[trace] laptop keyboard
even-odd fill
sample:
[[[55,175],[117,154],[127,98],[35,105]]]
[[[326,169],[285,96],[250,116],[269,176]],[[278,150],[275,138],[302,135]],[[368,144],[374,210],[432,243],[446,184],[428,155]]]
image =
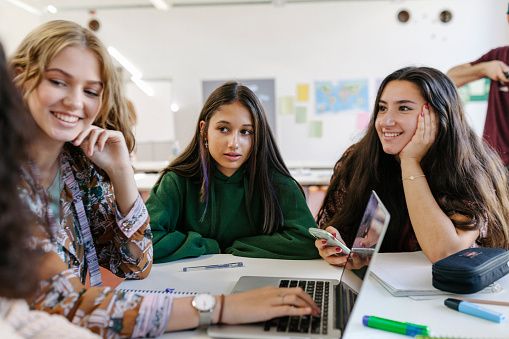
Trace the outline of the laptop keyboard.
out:
[[[352,310],[358,294],[348,287],[347,287],[342,283],[338,285],[338,289],[340,297],[341,303],[337,303],[336,307],[339,307],[339,328],[343,329],[345,328],[351,312]]]
[[[269,331],[273,328],[276,328],[278,332],[305,333],[316,334],[327,334],[328,322],[330,283],[325,281],[297,280],[281,280],[279,287],[300,287],[310,295],[321,310],[321,313],[317,316],[305,315],[307,316],[296,316],[276,318],[268,321],[265,324],[265,331]]]

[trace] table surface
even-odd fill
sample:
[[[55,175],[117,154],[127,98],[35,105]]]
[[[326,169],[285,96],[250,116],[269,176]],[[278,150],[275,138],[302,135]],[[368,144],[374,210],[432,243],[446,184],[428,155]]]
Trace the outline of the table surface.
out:
[[[247,275],[305,278],[341,279],[342,268],[331,266],[322,259],[312,260],[287,260],[247,258],[223,254],[217,254],[185,259],[165,264],[154,264],[150,274],[145,280],[125,280],[117,288],[125,289],[162,290],[171,288],[181,292],[209,292],[215,294],[229,294],[239,277]],[[394,297],[372,277],[368,277],[361,290],[344,335],[342,339],[374,338],[378,339],[405,338],[401,335],[365,327],[362,323],[362,316],[369,315],[429,326],[433,335],[469,338],[509,338],[509,322],[496,323],[451,310],[443,305],[443,300],[449,296],[438,296],[433,299],[417,300],[407,297]],[[471,298],[504,301],[509,301],[509,274],[497,282],[505,289],[499,293],[479,293],[465,296]],[[183,272],[183,267],[229,263],[243,261],[244,267],[202,271]],[[205,330],[191,330],[165,334],[160,338],[208,338]],[[482,306],[509,315],[509,306],[481,305]]]
[[[448,308],[444,304],[444,299],[457,297],[460,295],[445,295],[435,296],[430,299],[415,299],[408,297],[394,297],[371,275],[363,285],[346,329],[343,339],[369,338],[384,339],[402,339],[406,336],[365,327],[362,323],[363,316],[367,315],[380,317],[398,321],[428,326],[434,336],[457,338],[481,338],[485,339],[494,338],[509,338],[509,322],[497,323],[465,314]],[[509,301],[509,274],[496,282],[505,289],[499,293],[479,293],[460,296],[468,298],[501,301]],[[504,314],[509,317],[509,306],[483,305],[478,305]],[[385,254],[381,253],[376,256],[375,260]]]

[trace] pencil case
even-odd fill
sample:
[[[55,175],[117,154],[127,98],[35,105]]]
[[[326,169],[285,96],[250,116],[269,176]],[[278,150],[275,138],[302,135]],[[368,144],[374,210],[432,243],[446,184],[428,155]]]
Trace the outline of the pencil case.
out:
[[[499,279],[509,273],[509,251],[499,248],[490,248],[480,247],[478,248],[471,248],[460,251],[436,262],[432,266],[432,283],[435,288],[453,293],[466,294],[478,292]]]

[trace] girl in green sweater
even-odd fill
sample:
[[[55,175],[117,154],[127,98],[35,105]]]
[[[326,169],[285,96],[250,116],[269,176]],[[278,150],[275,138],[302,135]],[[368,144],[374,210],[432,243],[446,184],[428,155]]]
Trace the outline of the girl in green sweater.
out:
[[[236,82],[228,82],[216,89],[208,98],[199,117],[194,138],[182,154],[163,170],[163,174],[152,190],[146,204],[150,217],[150,225],[153,233],[154,263],[161,263],[204,254],[225,253],[241,256],[286,259],[313,259],[319,257],[312,237],[308,232],[308,227],[317,227],[312,215],[307,206],[302,188],[291,176],[279,152],[260,101],[250,89]]]

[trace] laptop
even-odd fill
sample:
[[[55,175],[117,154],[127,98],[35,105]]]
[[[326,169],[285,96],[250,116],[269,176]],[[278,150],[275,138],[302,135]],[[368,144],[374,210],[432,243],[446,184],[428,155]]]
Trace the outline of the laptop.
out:
[[[238,325],[216,325],[209,327],[207,334],[213,338],[273,338],[277,339],[286,338],[332,338],[336,339],[341,337],[362,284],[364,276],[369,273],[369,267],[374,255],[378,252],[390,220],[390,215],[376,193],[372,191],[354,241],[347,263],[338,280],[334,279],[317,279],[289,277],[241,276],[231,292],[237,293],[267,286],[286,287],[293,287],[300,286],[313,298],[322,311],[319,316],[285,317],[273,319],[266,322]],[[356,261],[364,264],[360,269],[353,269],[353,262],[351,257],[354,252],[356,256]]]

